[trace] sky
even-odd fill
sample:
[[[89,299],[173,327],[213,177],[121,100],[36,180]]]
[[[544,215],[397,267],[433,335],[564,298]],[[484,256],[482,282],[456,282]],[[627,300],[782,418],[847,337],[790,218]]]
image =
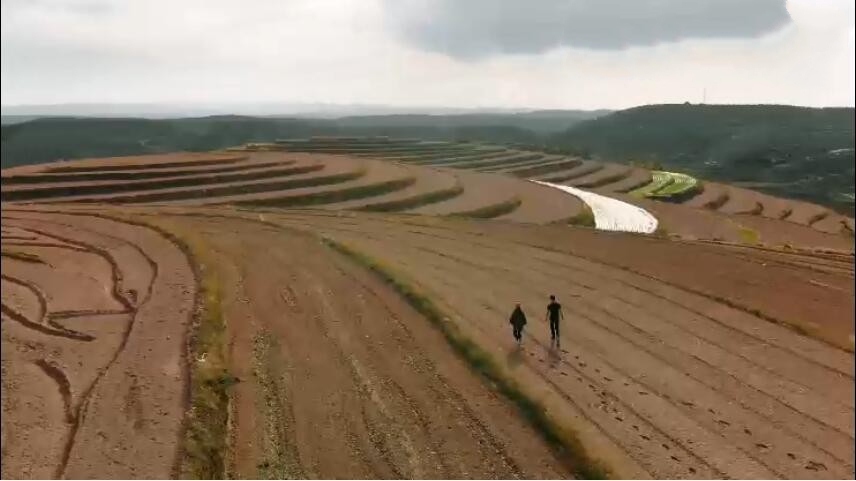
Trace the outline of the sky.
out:
[[[773,103],[812,106],[854,106],[854,0],[242,0],[2,0],[2,105],[80,103],[178,103],[185,104],[294,103],[354,104],[421,107],[539,109],[616,109],[651,103]]]

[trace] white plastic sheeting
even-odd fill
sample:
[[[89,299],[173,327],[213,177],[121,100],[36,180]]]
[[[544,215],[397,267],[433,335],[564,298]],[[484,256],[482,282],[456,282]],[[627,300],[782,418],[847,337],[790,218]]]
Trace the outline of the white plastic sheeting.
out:
[[[577,197],[589,206],[593,212],[596,228],[601,230],[633,232],[650,234],[656,231],[658,224],[657,219],[646,210],[634,205],[612,198],[570,186],[538,181],[533,182],[558,189]]]

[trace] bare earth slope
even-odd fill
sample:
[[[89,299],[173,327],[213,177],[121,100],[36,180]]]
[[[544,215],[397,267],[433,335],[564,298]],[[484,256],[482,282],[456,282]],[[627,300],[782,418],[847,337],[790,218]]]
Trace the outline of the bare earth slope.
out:
[[[153,478],[187,476],[190,460],[203,460],[211,477],[546,478],[578,476],[601,461],[616,478],[852,478],[854,474],[854,276],[851,219],[835,217],[738,190],[713,188],[681,206],[613,192],[641,181],[634,172],[589,163],[548,173],[650,209],[666,230],[655,235],[639,235],[564,225],[568,217],[587,214],[578,197],[513,176],[331,155],[261,154],[220,153],[68,162],[25,171],[8,193],[51,183],[109,186],[112,175],[120,182],[137,182],[128,172],[146,172],[142,186],[162,177],[176,187],[104,194],[111,201],[128,195],[140,203],[2,203],[2,477]],[[564,307],[559,343],[551,342],[544,319],[548,294],[555,294]],[[507,318],[518,300],[529,318],[522,347],[513,342]],[[316,162],[325,164],[315,173],[256,178],[254,171]],[[223,182],[178,187],[179,183],[224,174]],[[204,341],[220,347],[209,358],[194,351]],[[217,407],[216,416],[205,416],[205,401]],[[195,458],[200,441],[209,458]],[[358,212],[371,205],[377,210],[403,213]]]
[[[3,428],[3,477],[132,478],[136,477],[173,477],[178,460],[179,435],[186,404],[185,341],[194,302],[195,283],[191,269],[180,249],[151,230],[96,218],[19,212],[3,209],[3,226],[11,225],[58,241],[67,254],[58,255],[3,239],[3,247],[36,254],[45,264],[26,265],[3,257],[3,272],[45,299],[44,307],[36,315],[7,304],[7,293],[3,291]],[[74,281],[43,291],[55,276],[40,274],[36,267],[50,269],[72,281],[76,276],[101,285],[93,289],[87,282]]]

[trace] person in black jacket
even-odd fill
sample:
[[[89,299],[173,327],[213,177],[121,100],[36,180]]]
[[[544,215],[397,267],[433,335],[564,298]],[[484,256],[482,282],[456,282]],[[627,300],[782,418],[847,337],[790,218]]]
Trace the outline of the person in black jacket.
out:
[[[547,307],[547,316],[549,323],[551,337],[551,341],[555,341],[558,345],[560,343],[559,332],[559,322],[563,317],[562,308],[561,304],[557,302],[554,295],[549,295],[550,301]]]
[[[510,317],[509,321],[513,328],[513,335],[518,344],[522,342],[522,332],[524,327],[526,323],[526,317],[519,303],[517,303]]]

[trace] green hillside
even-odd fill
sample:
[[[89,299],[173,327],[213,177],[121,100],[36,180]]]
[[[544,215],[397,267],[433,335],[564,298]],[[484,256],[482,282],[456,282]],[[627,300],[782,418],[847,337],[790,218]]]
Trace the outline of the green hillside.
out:
[[[601,158],[625,162],[632,161],[688,173],[703,178],[733,183],[787,197],[806,199],[853,214],[854,173],[854,108],[837,108],[817,109],[786,106],[754,105],[719,106],[711,105],[656,105],[623,110],[597,119],[582,122],[564,132],[550,136],[546,142],[549,146],[588,151]]]
[[[281,138],[292,138],[327,135],[411,137],[429,140],[477,140],[496,143],[539,144],[544,135],[561,131],[585,118],[590,118],[604,112],[560,111],[544,111],[516,114],[406,115],[362,116],[329,120],[231,116],[221,116],[179,119],[65,118],[58,117],[44,118],[2,126],[2,167],[51,161],[62,158],[140,154],[182,150],[210,150],[252,142],[263,142]]]

